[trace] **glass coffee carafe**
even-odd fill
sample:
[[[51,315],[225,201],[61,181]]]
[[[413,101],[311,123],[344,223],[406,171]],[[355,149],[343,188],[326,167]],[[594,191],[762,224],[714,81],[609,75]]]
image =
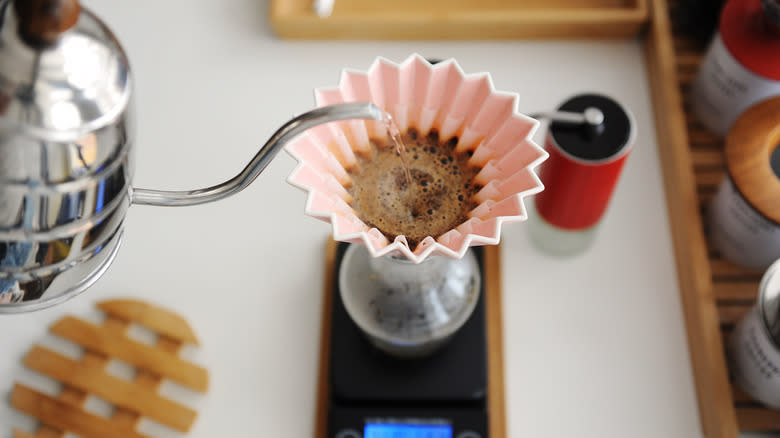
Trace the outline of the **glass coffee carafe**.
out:
[[[352,244],[346,251],[341,264],[338,281],[342,301],[350,317],[377,348],[396,357],[410,358],[428,355],[444,345],[447,341],[468,319],[477,304],[481,283],[481,278],[476,258],[470,249],[460,260],[443,256],[429,256],[418,265],[401,255],[388,255],[380,257],[371,257],[365,246]]]

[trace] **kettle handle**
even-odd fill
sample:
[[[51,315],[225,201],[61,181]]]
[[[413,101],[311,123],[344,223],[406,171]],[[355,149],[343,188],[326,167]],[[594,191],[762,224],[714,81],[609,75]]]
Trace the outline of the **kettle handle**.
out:
[[[14,0],[13,5],[19,24],[19,35],[23,41],[34,47],[45,47],[55,43],[61,34],[76,25],[81,9],[78,0]]]
[[[301,133],[313,127],[321,124],[340,120],[353,119],[362,119],[383,120],[385,112],[371,103],[342,103],[318,108],[296,117],[286,123],[277,130],[240,173],[231,179],[220,184],[203,189],[186,191],[166,191],[132,188],[132,201],[136,204],[162,206],[185,206],[196,205],[215,201],[236,194],[251,184],[283,147],[287,143]]]

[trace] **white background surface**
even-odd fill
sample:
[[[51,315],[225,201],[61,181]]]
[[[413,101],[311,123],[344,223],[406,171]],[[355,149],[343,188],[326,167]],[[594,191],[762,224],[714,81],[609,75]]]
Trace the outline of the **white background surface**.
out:
[[[136,185],[144,188],[193,189],[217,183],[237,173],[277,127],[294,115],[313,108],[312,88],[336,85],[342,67],[367,69],[377,54],[399,62],[415,51],[432,58],[455,57],[466,72],[490,71],[497,89],[518,92],[523,113],[550,109],[576,92],[596,91],[615,96],[634,112],[639,136],[594,246],[584,255],[567,260],[545,256],[530,246],[525,224],[508,225],[503,235],[504,334],[508,429],[511,437],[695,437],[701,434],[676,277],[643,55],[639,42],[286,42],[272,36],[266,21],[268,4],[252,0],[198,1],[130,1],[90,0],[82,2],[109,23],[129,54],[135,72],[138,125]],[[8,394],[15,379],[48,389],[45,381],[22,369],[21,358],[34,342],[54,344],[46,333],[47,326],[67,313],[94,318],[93,302],[118,296],[143,298],[173,309],[190,320],[203,345],[187,355],[210,369],[212,386],[206,396],[189,396],[187,401],[201,412],[191,437],[243,436],[300,437],[312,435],[321,301],[323,245],[331,227],[302,214],[305,195],[284,182],[295,162],[282,153],[246,192],[212,205],[175,209],[135,206],[130,209],[124,245],[113,267],[93,288],[65,305],[37,313],[0,318],[0,394]],[[0,436],[10,436],[10,426],[29,428],[33,423],[0,403]],[[142,430],[165,436],[177,435],[145,423]]]

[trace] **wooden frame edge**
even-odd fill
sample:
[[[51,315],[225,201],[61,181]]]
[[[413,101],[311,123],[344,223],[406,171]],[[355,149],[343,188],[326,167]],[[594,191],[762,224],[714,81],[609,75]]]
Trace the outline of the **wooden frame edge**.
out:
[[[735,411],[733,406],[724,354],[717,309],[713,291],[712,279],[696,190],[692,161],[688,148],[688,137],[682,100],[679,89],[671,25],[666,0],[650,0],[650,26],[644,39],[646,60],[654,110],[656,131],[663,171],[666,200],[674,247],[680,293],[685,319],[690,359],[692,364],[702,428],[708,438],[737,438],[739,433]]]
[[[334,40],[345,39],[412,40],[423,39],[441,40],[490,39],[570,39],[574,38],[601,39],[629,38],[638,35],[649,21],[648,0],[634,0],[633,6],[617,7],[589,8],[585,7],[544,9],[470,11],[466,12],[452,11],[447,15],[449,21],[442,21],[440,16],[429,14],[425,17],[411,16],[405,11],[369,15],[364,11],[342,11],[324,19],[311,12],[302,12],[299,4],[291,5],[284,0],[271,0],[269,6],[269,23],[277,37],[285,39],[319,39]]]

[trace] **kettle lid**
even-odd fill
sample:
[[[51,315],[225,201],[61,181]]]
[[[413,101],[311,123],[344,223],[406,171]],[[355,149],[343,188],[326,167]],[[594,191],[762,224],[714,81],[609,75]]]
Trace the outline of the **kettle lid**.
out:
[[[118,41],[107,27],[89,11],[80,8],[76,0],[0,0],[0,131],[15,130],[47,141],[66,141],[81,137],[114,121],[123,113],[129,102],[131,91],[131,80],[128,60]]]

